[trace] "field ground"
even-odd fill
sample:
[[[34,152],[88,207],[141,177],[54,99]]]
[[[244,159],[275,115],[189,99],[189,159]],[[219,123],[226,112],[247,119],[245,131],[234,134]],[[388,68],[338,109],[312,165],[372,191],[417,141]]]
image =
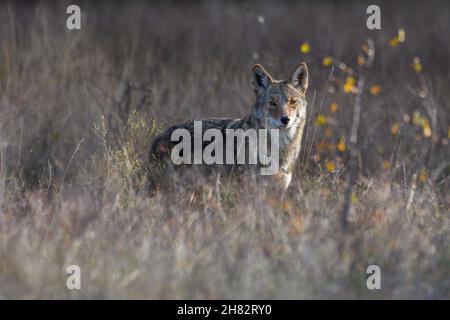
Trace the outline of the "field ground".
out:
[[[65,27],[66,3],[62,2],[1,2],[0,7],[0,298],[187,298],[365,298],[450,298],[450,41],[450,4],[445,1],[390,1],[381,5],[382,30],[372,31],[365,27],[367,2],[351,1],[337,4],[331,1],[177,2],[82,2],[82,30],[69,32]],[[175,190],[173,194],[147,198],[145,187],[146,160],[150,141],[159,130],[184,119],[215,116],[238,117],[248,114],[253,98],[250,86],[250,69],[255,62],[264,65],[276,77],[283,78],[302,60],[310,68],[309,115],[304,145],[287,198],[282,201],[251,185],[238,185],[223,178],[208,182],[200,178],[191,188]],[[349,140],[355,101],[357,95],[362,99],[358,146],[358,180],[352,192],[348,228],[343,230],[341,220],[349,163]],[[80,265],[82,290],[67,290],[65,268],[69,265]],[[366,268],[373,263],[382,268],[382,290],[368,290]],[[374,64],[365,72],[359,66],[366,58],[364,45],[369,37],[375,42]],[[366,80],[363,90],[355,94],[354,82],[363,72]]]

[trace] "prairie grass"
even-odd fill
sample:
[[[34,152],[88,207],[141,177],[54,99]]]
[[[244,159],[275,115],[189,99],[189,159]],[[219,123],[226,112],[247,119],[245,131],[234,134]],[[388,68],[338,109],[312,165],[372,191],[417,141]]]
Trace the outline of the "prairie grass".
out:
[[[82,2],[82,31],[67,31],[65,24],[67,2],[0,3],[0,298],[69,298],[213,299],[218,298],[348,298],[371,299],[402,298],[450,298],[450,115],[449,4],[444,1],[387,2],[382,4],[382,31],[370,31],[365,27],[366,9],[370,3],[351,1],[338,4],[326,1],[184,2]],[[254,63],[261,63],[281,79],[301,60],[310,67],[309,116],[304,145],[289,192],[283,202],[251,184],[228,184],[227,177],[199,177],[194,185],[150,198],[146,194],[146,166],[150,141],[164,127],[185,119],[215,116],[238,117],[248,114],[253,98],[249,82],[250,69]],[[349,141],[361,59],[365,59],[365,42],[369,37],[375,42],[375,62],[365,73],[366,85],[360,93],[361,111],[358,146],[358,180],[352,191],[348,230],[342,230],[341,220],[349,161]],[[65,268],[74,264],[81,266],[82,290],[67,290]],[[382,290],[368,290],[366,268],[373,263],[382,268]]]

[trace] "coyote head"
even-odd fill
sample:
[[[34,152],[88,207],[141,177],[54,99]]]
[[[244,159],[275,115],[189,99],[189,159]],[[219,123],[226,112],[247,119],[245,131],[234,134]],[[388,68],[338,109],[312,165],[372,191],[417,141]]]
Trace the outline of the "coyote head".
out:
[[[252,115],[258,120],[261,127],[269,129],[276,128],[280,129],[293,127],[306,118],[306,100],[305,96],[308,84],[308,70],[305,63],[300,63],[291,74],[288,80],[274,80],[266,70],[260,65],[254,65],[252,72],[252,86],[255,92],[256,100],[252,110]]]

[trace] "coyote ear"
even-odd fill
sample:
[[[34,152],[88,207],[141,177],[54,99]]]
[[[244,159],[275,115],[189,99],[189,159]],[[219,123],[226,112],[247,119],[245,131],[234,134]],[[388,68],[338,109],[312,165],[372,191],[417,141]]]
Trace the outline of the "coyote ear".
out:
[[[308,69],[306,64],[305,63],[301,63],[295,68],[290,77],[290,81],[293,86],[297,89],[301,90],[305,94],[308,86]]]
[[[261,92],[268,88],[268,86],[272,83],[273,79],[272,78],[269,74],[261,65],[258,64],[253,67],[252,72],[252,85],[253,89],[257,95]]]

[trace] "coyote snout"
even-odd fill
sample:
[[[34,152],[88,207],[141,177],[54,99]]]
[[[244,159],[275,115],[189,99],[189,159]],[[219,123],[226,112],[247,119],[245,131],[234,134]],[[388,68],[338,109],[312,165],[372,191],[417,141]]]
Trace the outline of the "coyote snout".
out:
[[[209,152],[215,160],[200,164],[207,172],[211,172],[210,168],[217,168],[217,164],[226,169],[242,172],[242,168],[250,168],[249,163],[242,164],[238,162],[238,166],[232,165],[227,161],[222,161],[226,153],[223,149],[232,145],[235,160],[238,154],[247,152],[246,160],[263,149],[270,150],[270,156],[277,155],[277,170],[273,176],[283,192],[288,188],[299,152],[307,114],[306,109],[306,92],[308,84],[308,70],[306,64],[302,63],[296,67],[287,80],[274,80],[268,72],[260,65],[255,65],[252,70],[252,87],[255,94],[255,101],[248,116],[241,119],[207,119],[201,120],[201,130],[206,130],[200,145],[200,151]],[[189,143],[187,147],[180,152],[178,144],[181,137],[188,135],[192,137],[198,137],[198,121],[192,120],[169,128],[160,135],[153,141],[150,153],[149,178],[150,182],[150,194],[154,193],[160,183],[162,178],[166,179],[174,169],[183,167],[178,160],[173,162],[174,151],[177,150],[178,156],[191,158],[191,152],[194,159],[198,159],[198,154],[194,154],[198,149],[199,144],[194,141]],[[266,131],[270,139],[262,139],[252,132],[261,131]],[[239,139],[239,135],[227,134],[232,131],[242,133],[243,138]],[[239,143],[234,144],[236,137]],[[257,140],[251,141],[252,136]],[[262,167],[261,163],[255,165]],[[200,163],[194,160],[194,164]],[[208,139],[203,138],[208,135]]]

